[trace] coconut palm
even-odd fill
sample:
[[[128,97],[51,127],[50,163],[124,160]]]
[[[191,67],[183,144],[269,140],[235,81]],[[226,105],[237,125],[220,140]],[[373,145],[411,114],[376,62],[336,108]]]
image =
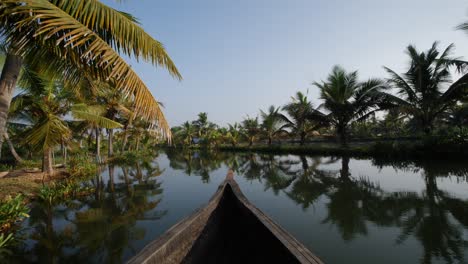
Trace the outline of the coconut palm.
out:
[[[72,136],[71,131],[63,117],[70,113],[77,119],[92,121],[102,127],[120,127],[120,124],[104,117],[96,110],[83,104],[73,104],[71,92],[67,90],[57,81],[41,77],[33,73],[29,73],[28,79],[24,76],[22,85],[24,92],[19,94],[13,98],[10,114],[13,121],[22,122],[30,125],[30,128],[26,130],[23,144],[29,144],[37,150],[42,150],[43,154],[43,172],[49,174],[53,174],[53,167],[52,154],[54,147],[70,140]]]
[[[183,144],[190,146],[191,145],[193,141],[193,137],[195,136],[197,132],[195,127],[189,122],[187,121],[182,124],[182,125],[174,134],[176,138],[180,138],[182,140]]]
[[[120,53],[150,62],[154,65],[165,67],[176,78],[181,79],[179,72],[161,44],[145,32],[130,14],[120,12],[98,1],[64,0],[2,0],[0,7],[0,32],[7,40],[9,44],[7,55],[0,79],[0,135],[4,135],[8,111],[23,61],[35,66],[42,72],[63,74],[64,79],[68,82],[76,82],[82,79],[84,74],[94,79],[103,80],[112,80],[116,83],[115,88],[134,101],[136,113],[160,129],[162,136],[170,137],[170,129],[157,101],[156,101],[147,87],[130,66],[120,55]],[[0,137],[1,144],[4,137]]]
[[[135,113],[132,110],[130,103],[127,99],[122,96],[122,94],[115,89],[113,89],[109,83],[103,82],[95,84],[101,89],[96,89],[93,96],[92,95],[93,100],[87,100],[88,104],[100,109],[103,116],[111,120],[121,123],[133,118]],[[108,146],[108,157],[113,157],[113,140],[114,128],[107,128]]]
[[[259,135],[260,131],[260,125],[259,127],[258,117],[254,118],[246,117],[242,122],[243,129],[248,140],[249,144],[249,146],[252,146],[257,136]]]
[[[197,130],[198,137],[200,138],[204,138],[207,132],[209,125],[208,117],[206,112],[202,112],[198,114],[198,119],[194,121],[193,120],[193,124]]]
[[[287,132],[282,128],[282,120],[280,116],[280,107],[276,108],[273,104],[268,108],[268,112],[265,112],[261,110],[260,111],[261,116],[263,121],[262,120],[261,128],[268,139],[268,145],[271,145],[274,138],[279,134],[283,132]]]
[[[283,108],[288,114],[289,118],[284,115],[280,115],[281,120],[285,123],[282,127],[282,129],[289,129],[290,133],[300,137],[300,144],[303,145],[307,136],[312,132],[315,131],[324,125],[325,119],[319,117],[322,115],[315,109],[313,107],[312,103],[308,99],[302,92],[298,91],[295,97],[291,97],[292,101],[284,106]]]
[[[225,137],[230,142],[233,147],[236,147],[241,137],[242,137],[241,127],[237,122],[233,124],[228,124],[228,130]]]
[[[378,79],[370,79],[365,82],[359,82],[357,71],[351,72],[346,72],[341,66],[335,66],[326,81],[312,83],[320,89],[321,97],[324,101],[322,106],[330,113],[326,115],[326,119],[335,127],[336,131],[339,136],[341,144],[346,145],[347,141],[348,128],[352,122],[364,119],[379,110],[386,100],[387,96],[383,91],[386,87],[384,82]]]
[[[429,50],[425,52],[418,52],[416,48],[412,45],[408,46],[406,52],[410,59],[410,64],[408,70],[402,76],[390,69],[385,67],[390,76],[388,80],[393,87],[397,89],[398,95],[393,98],[397,103],[401,111],[409,115],[416,121],[426,134],[430,134],[434,127],[434,122],[439,116],[456,103],[467,89],[468,85],[468,76],[466,75],[454,82],[451,81],[450,66],[455,64],[459,66],[465,64],[458,59],[450,56],[454,48],[453,44],[449,45],[441,54],[438,50],[436,41]]]
[[[209,147],[213,146],[216,148],[218,147],[222,140],[223,134],[219,129],[210,129],[207,133],[205,138],[207,146]]]

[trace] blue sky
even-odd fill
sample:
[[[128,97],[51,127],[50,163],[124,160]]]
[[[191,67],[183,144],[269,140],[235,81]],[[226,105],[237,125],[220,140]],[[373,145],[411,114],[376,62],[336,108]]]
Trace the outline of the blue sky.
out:
[[[309,91],[309,96],[315,105],[320,105],[318,90],[310,84],[325,78],[335,64],[343,65],[347,70],[358,70],[362,80],[372,77],[386,77],[383,64],[399,72],[403,71],[408,60],[404,52],[407,44],[415,44],[419,50],[427,50],[437,39],[441,49],[452,43],[456,44],[455,55],[468,58],[468,36],[464,32],[455,30],[456,26],[468,19],[468,2],[461,0],[372,0],[235,0],[129,0],[121,2],[106,0],[104,2],[138,17],[147,32],[163,43],[183,76],[183,82],[173,80],[166,71],[146,63],[131,61],[132,66],[149,87],[156,98],[165,104],[165,115],[171,125],[178,125],[187,120],[193,120],[199,112],[207,112],[210,120],[222,125],[240,120],[244,117],[258,115],[259,109],[265,109],[270,105],[284,105],[297,90]]]

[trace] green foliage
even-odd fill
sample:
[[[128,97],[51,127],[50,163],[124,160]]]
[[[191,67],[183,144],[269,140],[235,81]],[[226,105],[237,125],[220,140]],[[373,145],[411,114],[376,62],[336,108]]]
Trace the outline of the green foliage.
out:
[[[434,148],[440,148],[444,149],[451,148],[462,149],[468,147],[468,127],[448,127],[450,128],[442,129],[438,130],[431,134],[424,137],[423,140],[425,146],[430,146]]]
[[[156,150],[147,148],[140,151],[128,151],[115,155],[111,162],[115,164],[134,164],[143,160],[150,160],[154,159],[157,155],[157,151]]]
[[[14,241],[14,237],[12,233],[8,234],[8,235],[4,233],[0,233],[0,259],[5,255],[10,255],[11,253],[12,252],[8,249],[10,246]]]
[[[80,182],[72,179],[73,180],[66,180],[48,185],[45,185],[40,188],[37,196],[39,200],[45,202],[50,205],[55,205],[77,197],[79,196],[86,195],[90,194],[93,190],[92,188],[85,186],[81,185]]]
[[[7,171],[9,171],[13,169],[13,165],[5,164],[0,164],[0,172]]]
[[[68,170],[72,177],[79,178],[87,177],[95,174],[98,168],[96,163],[94,159],[85,153],[78,153],[70,157],[68,164]]]
[[[22,195],[18,195],[14,198],[8,197],[0,203],[0,255],[9,253],[8,247],[15,241],[14,232],[17,224],[23,220],[28,217],[29,208],[25,204],[25,199]]]
[[[406,52],[411,60],[407,71],[401,76],[389,68],[385,68],[390,75],[389,82],[398,92],[398,96],[392,96],[392,99],[399,109],[399,111],[406,114],[414,119],[416,124],[428,135],[433,131],[436,119],[442,115],[446,110],[452,106],[466,94],[466,82],[468,79],[468,75],[466,74],[456,81],[452,83],[450,67],[456,65],[459,67],[466,67],[466,63],[458,59],[450,56],[454,47],[452,43],[442,52],[438,51],[437,42],[435,42],[430,49],[425,52],[420,52],[412,45],[408,46]]]
[[[26,218],[30,216],[27,213],[29,210],[27,206],[25,206],[25,199],[23,195],[18,195],[13,198],[9,197],[3,201],[0,207],[0,230],[2,232],[11,228],[13,224]]]
[[[40,168],[41,164],[40,161],[34,160],[24,160],[24,161],[18,164],[17,164],[16,168],[19,169],[29,169]]]
[[[291,97],[291,102],[287,103],[283,108],[288,114],[289,118],[284,115],[279,115],[284,123],[282,129],[288,129],[291,134],[295,136],[299,136],[301,145],[304,144],[306,138],[309,134],[318,129],[324,126],[325,120],[322,113],[321,113],[316,109],[314,109],[312,104],[309,100],[308,97],[301,92],[297,92],[295,97]]]
[[[334,127],[340,138],[342,144],[346,144],[349,125],[353,122],[363,120],[374,114],[376,111],[380,110],[388,97],[383,91],[387,88],[382,80],[376,79],[370,79],[364,82],[359,82],[357,71],[352,72],[348,72],[339,66],[335,66],[325,82],[320,83],[316,82],[313,84],[320,89],[321,97],[324,101],[324,108],[330,113],[325,117]]]

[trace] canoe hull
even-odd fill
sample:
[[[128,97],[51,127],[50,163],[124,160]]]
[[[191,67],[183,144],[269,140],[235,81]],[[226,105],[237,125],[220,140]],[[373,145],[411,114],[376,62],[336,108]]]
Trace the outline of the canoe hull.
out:
[[[181,221],[170,229],[159,238],[148,245],[136,256],[129,261],[129,263],[270,263],[322,263],[319,258],[314,255],[304,246],[256,207],[252,205],[242,193],[238,185],[231,177],[224,181],[210,200],[207,205]]]

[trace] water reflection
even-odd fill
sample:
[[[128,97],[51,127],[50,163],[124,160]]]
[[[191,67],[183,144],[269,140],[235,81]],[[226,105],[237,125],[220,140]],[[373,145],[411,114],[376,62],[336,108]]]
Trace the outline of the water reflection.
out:
[[[333,248],[339,243],[352,245],[361,239],[376,236],[382,239],[392,239],[395,247],[404,247],[416,240],[415,249],[405,255],[410,259],[418,259],[420,263],[449,263],[464,262],[468,249],[468,200],[449,191],[439,189],[440,179],[455,178],[458,184],[467,185],[468,166],[457,162],[452,163],[413,161],[365,160],[365,171],[378,171],[371,173],[357,173],[355,164],[361,161],[348,157],[282,156],[248,153],[242,154],[169,150],[154,160],[140,161],[133,164],[109,165],[88,182],[95,190],[94,194],[63,204],[32,204],[31,218],[27,221],[27,241],[17,249],[16,262],[57,263],[61,262],[80,263],[86,262],[113,263],[123,262],[137,252],[155,236],[154,231],[171,210],[182,208],[186,202],[181,200],[161,206],[165,198],[163,188],[172,187],[166,190],[176,196],[184,196],[177,190],[189,181],[178,178],[173,175],[199,176],[203,185],[215,185],[230,167],[242,178],[238,179],[258,188],[273,201],[263,209],[274,208],[273,199],[285,199],[298,205],[294,215],[306,218],[316,211],[313,215],[321,215],[317,225],[329,228],[330,232],[335,232],[341,239],[328,246]],[[391,168],[397,173],[406,173],[408,177],[422,177],[423,188],[419,190],[408,189],[405,182],[398,182],[399,190],[392,190],[381,184],[379,170]],[[384,248],[368,248],[381,252],[383,261],[389,252]],[[312,249],[326,261],[329,253]],[[321,240],[313,236],[298,238],[304,240]],[[281,223],[286,229],[295,228],[286,222]],[[387,230],[397,230],[393,236],[386,235]],[[196,208],[185,208],[184,216]],[[301,229],[307,232],[310,226],[305,225]],[[346,262],[358,262],[351,257]],[[310,229],[311,235],[319,231]],[[167,224],[173,225],[178,218]],[[156,234],[162,233],[165,229],[160,229]],[[255,197],[258,193],[247,194]]]
[[[138,225],[136,221],[153,220],[158,220],[168,212],[157,209],[163,189],[157,178],[165,171],[160,169],[157,163],[144,162],[120,168],[121,173],[116,175],[115,165],[108,165],[108,175],[99,174],[90,182],[95,188],[94,194],[64,203],[57,203],[37,202],[32,205],[31,216],[28,221],[28,230],[29,236],[22,248],[17,249],[20,254],[14,257],[16,262],[60,263],[64,262],[79,263],[118,263],[123,261],[125,251],[130,251],[133,256],[140,248],[134,248],[134,242],[143,239],[146,229]],[[105,184],[104,178],[108,179]]]

